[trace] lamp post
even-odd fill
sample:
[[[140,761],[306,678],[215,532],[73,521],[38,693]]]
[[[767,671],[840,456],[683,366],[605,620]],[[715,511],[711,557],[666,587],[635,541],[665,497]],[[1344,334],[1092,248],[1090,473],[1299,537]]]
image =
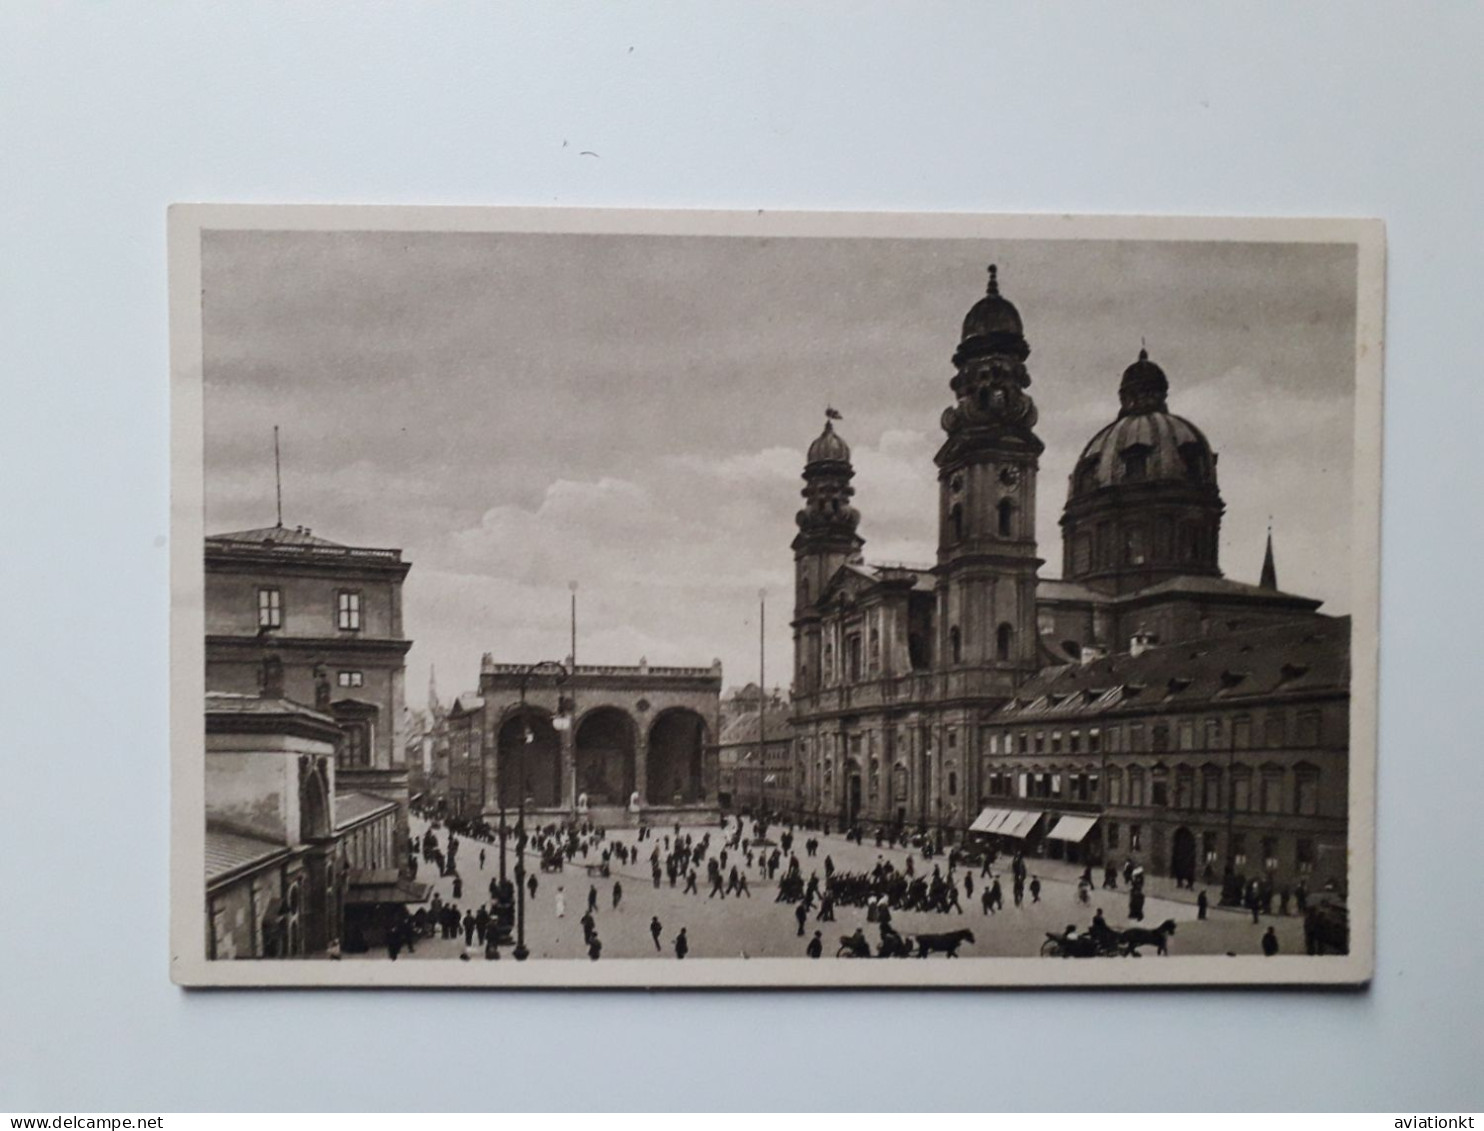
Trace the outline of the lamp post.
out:
[[[523,739],[519,760],[519,786],[516,837],[515,885],[516,889],[516,922],[517,936],[513,956],[519,961],[523,961],[530,955],[525,943],[525,851],[527,840],[525,817],[527,782],[526,748],[535,739],[525,712],[529,682],[533,675],[553,675],[559,688],[565,683],[568,675],[566,666],[555,661],[541,661],[522,668],[519,674],[519,699],[523,730]],[[570,723],[570,718],[562,713],[562,703],[559,695],[557,715],[553,718],[553,728],[563,732]],[[502,792],[502,871],[504,862],[503,843],[503,788]]]

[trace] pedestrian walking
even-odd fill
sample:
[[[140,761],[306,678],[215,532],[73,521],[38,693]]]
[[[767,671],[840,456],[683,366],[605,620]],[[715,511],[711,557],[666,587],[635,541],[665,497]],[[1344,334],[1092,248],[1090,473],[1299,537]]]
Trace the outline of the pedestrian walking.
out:
[[[555,897],[555,911],[557,919],[565,917],[566,902],[564,888],[559,885]]]
[[[1206,890],[1204,888],[1199,892],[1197,900],[1198,920],[1205,920],[1207,917],[1208,906],[1209,902]]]
[[[587,902],[588,911],[592,912],[596,910],[598,905],[598,895],[595,884],[590,886]]]
[[[527,878],[527,886],[529,897],[534,900],[537,894],[538,886],[537,876],[533,873]]]
[[[674,951],[678,960],[683,960],[689,950],[689,946],[686,928],[682,927],[679,932],[674,941]]]
[[[602,944],[595,931],[590,937],[588,941],[588,954],[591,961],[597,961],[600,956],[602,948]]]
[[[452,892],[453,898],[457,900],[462,898],[462,878],[456,872],[453,877],[452,888]]]
[[[1262,939],[1262,948],[1263,952],[1266,957],[1273,957],[1279,953],[1279,944],[1274,927],[1270,926],[1267,930]]]
[[[1032,903],[1040,903],[1041,884],[1037,876],[1032,876],[1030,886],[1030,890],[1032,897]],[[1090,889],[1091,883],[1087,873],[1084,873],[1083,879],[1079,881],[1079,887],[1085,886],[1084,890]]]
[[[649,929],[657,952],[661,950],[661,943],[662,925],[657,916],[652,916]]]
[[[683,894],[691,893],[698,894],[697,883],[697,872],[692,868],[687,875],[685,888],[683,890]]]
[[[1023,902],[1025,887],[1025,882],[1022,876],[1018,873],[1014,876],[1013,887],[1013,898],[1014,902],[1017,907],[1022,906]]]
[[[480,848],[478,860],[479,862],[479,867],[481,871],[484,869],[486,860],[486,849]]]
[[[965,898],[972,900],[974,887],[974,877],[971,870],[967,870],[964,878]]]
[[[812,959],[817,959],[821,957],[823,948],[821,931],[816,930],[806,949],[807,956]]]
[[[615,880],[612,891],[612,907],[614,911],[618,910],[623,894],[623,889],[620,881]]]
[[[795,912],[795,916],[798,926],[797,933],[797,937],[803,937],[805,934],[805,925],[808,915],[808,906],[807,902],[801,901],[797,907]]]

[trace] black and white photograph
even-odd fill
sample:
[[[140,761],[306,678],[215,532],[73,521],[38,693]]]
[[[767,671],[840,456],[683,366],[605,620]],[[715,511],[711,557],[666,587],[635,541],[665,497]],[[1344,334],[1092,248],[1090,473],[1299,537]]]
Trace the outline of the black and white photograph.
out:
[[[170,218],[173,393],[172,977],[187,985],[912,986],[1362,983],[1371,975],[1380,462],[1382,225],[1361,221],[177,205]]]

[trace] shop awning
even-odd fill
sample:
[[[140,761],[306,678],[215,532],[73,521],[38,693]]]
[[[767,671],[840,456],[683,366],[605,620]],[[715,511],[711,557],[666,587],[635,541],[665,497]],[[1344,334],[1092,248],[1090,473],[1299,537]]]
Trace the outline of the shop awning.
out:
[[[1071,843],[1080,843],[1092,829],[1098,820],[1097,816],[1064,815],[1059,817],[1055,825],[1047,835],[1049,838]]]
[[[1004,836],[1018,839],[1027,836],[1043,814],[1039,811],[1031,811],[993,808],[985,808],[970,826],[970,831],[991,835]]]
[[[356,870],[349,873],[346,906],[423,903],[431,898],[431,884],[401,879],[396,869],[377,869],[373,870]]]
[[[1013,815],[1011,811],[997,808],[984,808],[971,825],[969,832],[988,833],[993,832],[994,828]]]
[[[1014,814],[1014,822],[996,830],[997,835],[1005,836],[1013,839],[1022,839],[1028,836],[1043,815],[1041,811],[1021,811]]]

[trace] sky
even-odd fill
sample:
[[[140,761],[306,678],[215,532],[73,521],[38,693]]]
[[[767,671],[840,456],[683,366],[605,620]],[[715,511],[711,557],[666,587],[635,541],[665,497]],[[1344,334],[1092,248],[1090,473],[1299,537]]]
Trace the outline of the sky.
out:
[[[1056,240],[766,238],[565,234],[209,231],[203,238],[206,525],[209,534],[274,524],[273,425],[281,426],[284,522],[344,544],[399,548],[413,564],[404,588],[409,706],[423,707],[431,667],[443,702],[475,686],[482,652],[510,662],[567,656],[570,580],[578,581],[578,661],[591,663],[708,664],[720,658],[728,686],[758,679],[758,590],[766,589],[766,682],[786,684],[791,665],[792,554],[804,454],[832,404],[844,417],[835,427],[852,447],[866,560],[931,564],[936,543],[936,452],[963,315],[984,292],[987,264],[998,264],[1001,293],[1021,311],[1042,441],[1036,523],[1044,578],[1060,573],[1059,517],[1070,471],[1087,440],[1118,413],[1118,381],[1143,344],[1170,379],[1169,409],[1203,429],[1216,452],[1225,513],[1219,554],[1225,576],[1255,583],[1270,519],[1281,588],[1324,600],[1324,612],[1349,612],[1356,255],[1349,245]]]

